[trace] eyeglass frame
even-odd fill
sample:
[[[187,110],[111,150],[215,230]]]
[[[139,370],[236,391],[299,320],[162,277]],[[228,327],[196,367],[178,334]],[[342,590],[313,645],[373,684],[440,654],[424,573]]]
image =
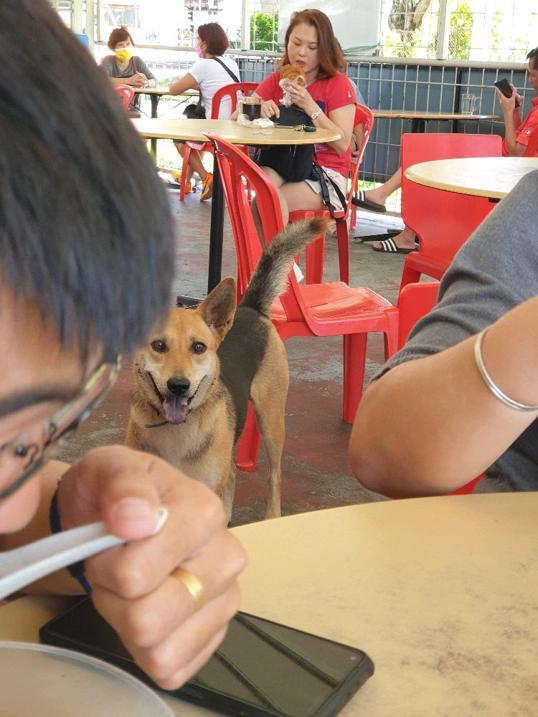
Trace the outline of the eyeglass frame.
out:
[[[15,480],[0,492],[0,504],[18,490],[44,465],[48,451],[68,434],[77,429],[104,397],[117,379],[121,365],[121,358],[119,354],[114,361],[101,363],[85,382],[83,387],[75,397],[66,403],[45,420],[43,424],[43,440],[41,444],[34,443],[26,444],[19,442],[18,437],[0,446],[0,473],[2,469],[2,461],[6,456],[6,452],[12,446],[11,458],[25,458],[31,452],[29,461]],[[83,408],[75,414],[75,408],[82,401],[90,395],[89,402],[84,404]],[[98,391],[94,396],[92,392],[97,387]],[[101,381],[104,385],[99,387]],[[74,418],[69,418],[72,413]],[[61,429],[62,423],[66,424]]]

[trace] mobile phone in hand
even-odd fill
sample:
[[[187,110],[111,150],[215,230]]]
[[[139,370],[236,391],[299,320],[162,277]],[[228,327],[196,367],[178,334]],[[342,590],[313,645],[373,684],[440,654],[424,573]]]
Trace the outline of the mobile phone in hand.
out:
[[[501,80],[494,82],[494,84],[500,91],[505,97],[510,98],[513,92],[512,88],[510,84],[506,78],[502,78]]]

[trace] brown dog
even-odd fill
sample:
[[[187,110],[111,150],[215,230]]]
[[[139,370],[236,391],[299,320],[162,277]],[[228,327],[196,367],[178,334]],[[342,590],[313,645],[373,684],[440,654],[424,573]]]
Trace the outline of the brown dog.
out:
[[[323,231],[325,220],[318,219],[289,225],[265,250],[237,312],[235,282],[232,278],[224,279],[196,309],[175,308],[170,311],[166,325],[156,329],[145,347],[136,354],[134,365],[134,382],[126,444],[158,455],[209,486],[222,497],[230,519],[235,488],[234,446],[243,428],[249,397],[253,403],[268,455],[270,495],[267,504],[266,517],[280,516],[281,459],[285,435],[284,415],[288,386],[288,368],[285,348],[269,317],[271,304],[285,289],[290,268],[295,255],[310,241]]]

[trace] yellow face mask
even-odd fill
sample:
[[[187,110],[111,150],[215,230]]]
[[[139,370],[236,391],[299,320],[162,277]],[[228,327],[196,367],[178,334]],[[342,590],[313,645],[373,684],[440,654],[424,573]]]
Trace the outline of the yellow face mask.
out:
[[[128,47],[116,50],[115,51],[115,55],[117,59],[121,62],[127,62],[133,57],[134,53],[134,49],[131,47]]]

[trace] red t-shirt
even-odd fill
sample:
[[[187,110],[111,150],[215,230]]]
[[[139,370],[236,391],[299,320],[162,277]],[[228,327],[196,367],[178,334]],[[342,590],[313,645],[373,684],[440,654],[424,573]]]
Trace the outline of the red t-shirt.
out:
[[[333,111],[349,104],[355,105],[355,91],[346,75],[338,72],[335,76],[317,80],[306,88],[327,116]],[[349,170],[351,158],[351,144],[344,153],[339,154],[331,147],[325,144],[315,144],[315,150],[318,163],[347,177]],[[283,96],[283,92],[279,85],[280,72],[278,71],[265,78],[255,91],[264,101],[271,99],[280,105]]]
[[[525,119],[517,129],[516,140],[517,143],[525,146],[525,151],[523,156],[528,157],[538,157],[538,97],[531,99],[533,106],[527,115]],[[503,142],[503,155],[508,156],[504,140]]]

